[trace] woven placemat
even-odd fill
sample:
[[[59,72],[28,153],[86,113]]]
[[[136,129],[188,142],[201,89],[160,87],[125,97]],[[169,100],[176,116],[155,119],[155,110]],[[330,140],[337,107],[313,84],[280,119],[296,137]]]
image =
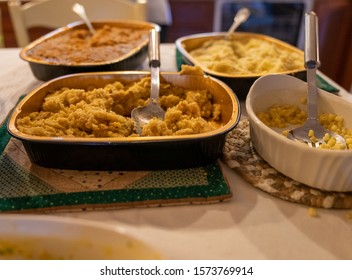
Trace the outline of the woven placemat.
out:
[[[172,170],[150,171],[85,171],[52,169],[39,166],[30,162],[21,141],[11,137],[7,132],[5,122],[0,126],[0,212],[50,212],[59,211],[115,209],[137,207],[163,206],[189,204],[200,204],[215,203],[225,201],[232,197],[231,191],[225,180],[218,162],[194,168]]]
[[[228,134],[226,141],[223,159],[230,168],[237,172],[248,182],[253,186],[281,199],[314,207],[341,209],[352,209],[352,192],[331,192],[315,189],[300,183],[282,174],[273,168],[257,154],[250,141],[249,124],[248,119],[243,119],[238,124],[235,129]]]

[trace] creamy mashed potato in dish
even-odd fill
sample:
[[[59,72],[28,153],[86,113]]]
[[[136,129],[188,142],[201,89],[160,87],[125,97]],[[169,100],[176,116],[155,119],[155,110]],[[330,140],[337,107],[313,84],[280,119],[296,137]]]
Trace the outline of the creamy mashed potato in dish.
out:
[[[105,87],[86,90],[74,88],[63,88],[47,95],[39,111],[31,113],[27,116],[17,119],[16,126],[22,132],[29,135],[55,137],[130,137],[139,136],[135,130],[135,123],[130,116],[132,109],[138,106],[144,106],[149,102],[150,90],[150,77],[146,77],[132,83],[125,83],[118,81],[105,85]],[[142,136],[161,136],[195,134],[209,132],[221,127],[221,105],[214,103],[212,94],[207,90],[194,90],[178,87],[161,81],[160,90],[160,104],[166,112],[164,120],[154,119],[143,127]]]
[[[230,40],[224,39],[210,39],[202,44],[202,46],[190,51],[190,55],[206,68],[213,71],[233,75],[262,75],[270,73],[278,73],[297,70],[304,68],[304,55],[279,45],[273,42],[253,37],[237,36],[234,34]]]

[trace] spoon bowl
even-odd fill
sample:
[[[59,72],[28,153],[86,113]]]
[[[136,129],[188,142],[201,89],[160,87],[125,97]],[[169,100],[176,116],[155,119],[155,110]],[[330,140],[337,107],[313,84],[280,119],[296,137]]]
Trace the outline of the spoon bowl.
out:
[[[344,149],[346,148],[346,143],[344,138],[340,135],[334,132],[327,129],[320,124],[317,119],[307,119],[303,126],[297,128],[292,130],[288,132],[287,138],[295,141],[299,141],[307,144],[308,146],[317,148],[328,141],[329,139],[334,138],[339,145]]]
[[[160,72],[160,52],[159,35],[155,28],[150,30],[149,47],[149,63],[151,71],[151,94],[148,105],[138,107],[132,110],[131,115],[136,124],[135,126],[136,130],[139,134],[142,134],[143,126],[148,123],[151,119],[155,118],[163,120],[165,116],[165,111],[161,107],[159,103]]]

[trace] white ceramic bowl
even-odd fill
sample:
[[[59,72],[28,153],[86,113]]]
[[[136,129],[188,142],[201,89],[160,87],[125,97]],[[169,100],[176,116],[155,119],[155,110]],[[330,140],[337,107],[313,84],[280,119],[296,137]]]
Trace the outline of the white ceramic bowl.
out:
[[[301,105],[301,98],[306,96],[307,87],[307,83],[292,76],[276,74],[261,77],[251,87],[246,100],[246,108],[250,123],[250,136],[254,147],[261,157],[277,170],[289,177],[297,181],[312,187],[327,191],[334,191],[343,192],[352,191],[352,150],[331,150],[311,148],[304,144],[290,140],[283,136],[277,131],[265,125],[255,114],[261,111],[266,111],[271,105],[278,104],[290,104],[299,106],[302,109],[306,110],[306,105]],[[334,113],[344,117],[345,121],[345,127],[352,128],[352,103],[332,94],[319,90],[318,99],[318,114],[325,112]]]

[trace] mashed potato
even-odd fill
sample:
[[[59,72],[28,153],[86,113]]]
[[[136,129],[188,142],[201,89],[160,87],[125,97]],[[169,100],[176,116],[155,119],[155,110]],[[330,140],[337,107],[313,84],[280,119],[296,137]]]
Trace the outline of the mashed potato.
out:
[[[63,88],[47,95],[39,111],[31,113],[27,116],[17,119],[16,126],[22,132],[30,135],[56,137],[124,137],[137,136],[135,129],[135,123],[130,117],[131,112],[135,107],[145,105],[149,102],[150,90],[150,77],[146,77],[133,83],[125,84],[119,81],[108,84],[104,87],[90,90]],[[162,82],[160,86],[160,104],[166,112],[164,120],[154,119],[143,127],[142,136],[160,136],[194,134],[208,132],[220,127],[221,108],[219,104],[214,104],[212,94],[206,90],[194,90],[186,89]]]
[[[270,73],[274,73],[292,71],[304,68],[304,61],[303,54],[291,50],[278,45],[273,42],[267,41],[262,39],[238,36],[233,36],[231,40],[221,39],[215,39],[204,42],[202,46],[189,52],[197,61],[210,70],[221,73],[236,75],[261,75]]]

